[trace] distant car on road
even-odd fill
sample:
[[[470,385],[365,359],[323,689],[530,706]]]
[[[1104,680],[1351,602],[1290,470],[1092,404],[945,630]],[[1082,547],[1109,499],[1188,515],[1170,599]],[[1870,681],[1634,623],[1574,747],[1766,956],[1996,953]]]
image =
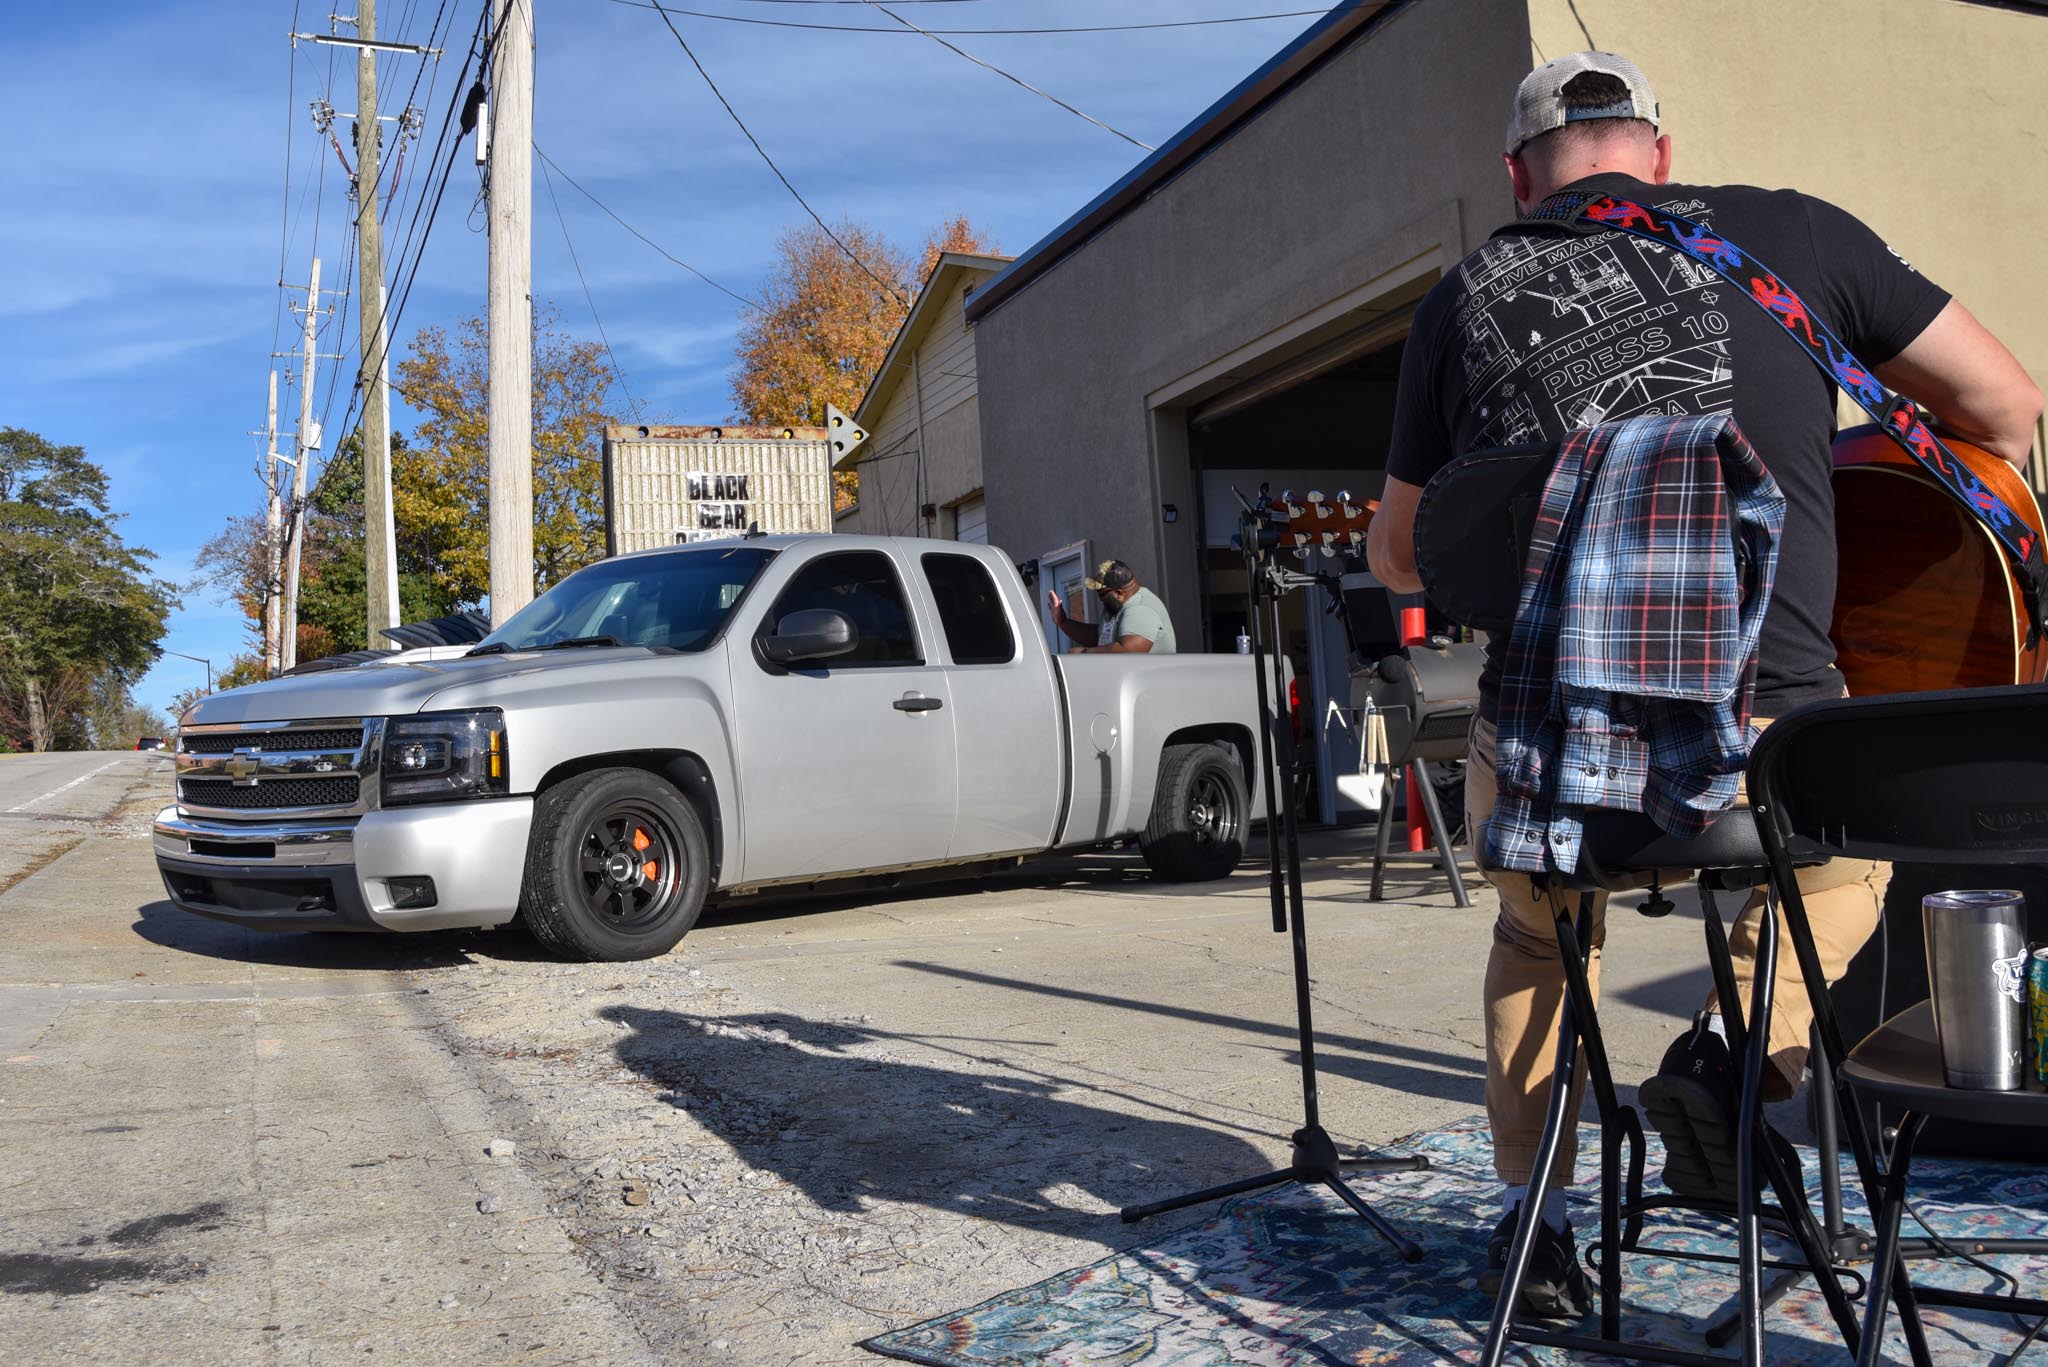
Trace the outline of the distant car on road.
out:
[[[136,751],[143,751],[162,750],[166,748],[165,738],[153,736],[139,737],[134,747]]]

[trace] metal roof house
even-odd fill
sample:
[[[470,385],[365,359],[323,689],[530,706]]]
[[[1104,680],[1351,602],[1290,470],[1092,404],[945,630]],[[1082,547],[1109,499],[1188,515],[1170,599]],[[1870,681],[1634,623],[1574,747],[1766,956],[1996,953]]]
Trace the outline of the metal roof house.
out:
[[[853,422],[870,433],[867,441],[841,460],[860,474],[856,505],[835,517],[833,530],[842,533],[936,536],[981,543],[987,541],[977,379],[973,339],[963,309],[973,292],[1009,264],[1009,257],[943,252],[938,259],[860,403]]]

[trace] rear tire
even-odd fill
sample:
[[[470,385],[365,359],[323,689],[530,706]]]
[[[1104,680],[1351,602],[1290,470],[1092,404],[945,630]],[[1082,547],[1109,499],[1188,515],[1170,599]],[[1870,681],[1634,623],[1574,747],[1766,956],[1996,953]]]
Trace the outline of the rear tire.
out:
[[[698,920],[708,889],[708,843],[698,814],[673,786],[644,770],[618,767],[578,775],[542,792],[536,800],[519,913],[534,938],[552,953],[567,960],[622,961],[656,957],[669,951]]]
[[[1231,750],[1213,743],[1172,745],[1163,752],[1151,816],[1140,842],[1143,856],[1156,875],[1169,882],[1213,881],[1229,876],[1241,860],[1250,804],[1244,777]]]

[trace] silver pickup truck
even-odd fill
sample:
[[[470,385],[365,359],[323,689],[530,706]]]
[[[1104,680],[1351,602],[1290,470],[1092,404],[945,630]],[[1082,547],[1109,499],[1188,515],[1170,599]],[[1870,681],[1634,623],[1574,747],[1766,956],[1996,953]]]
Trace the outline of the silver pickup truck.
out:
[[[1253,810],[1257,713],[1252,662],[1238,655],[1051,655],[1026,588],[999,551],[947,541],[814,536],[746,538],[618,556],[568,576],[461,658],[367,665],[276,680],[205,697],[182,717],[175,756],[177,801],[154,821],[155,852],[171,901],[187,911],[254,927],[297,930],[420,930],[501,925],[518,915],[545,947],[566,957],[613,960],[661,955],[690,930],[707,899],[844,878],[1006,859],[1136,837],[1153,871],[1170,880],[1221,879],[1237,865]]]

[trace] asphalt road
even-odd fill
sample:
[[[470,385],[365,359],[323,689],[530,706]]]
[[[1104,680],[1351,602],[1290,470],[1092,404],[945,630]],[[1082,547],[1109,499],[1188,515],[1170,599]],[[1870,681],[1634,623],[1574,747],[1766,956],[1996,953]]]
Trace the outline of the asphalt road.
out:
[[[158,754],[0,757],[0,1362],[422,1362],[819,1364],[864,1361],[856,1340],[1083,1263],[1136,1238],[1115,1207],[1278,1165],[1301,1109],[1286,940],[1270,931],[1260,868],[1211,886],[1167,887],[1149,880],[1130,853],[1048,862],[970,882],[858,896],[743,902],[710,913],[674,953],[640,965],[555,965],[518,932],[406,937],[255,934],[180,913],[163,900],[147,833],[171,777]],[[1316,832],[1307,851],[1324,1121],[1346,1153],[1469,1114],[1482,1104],[1478,982],[1491,930],[1490,896],[1459,912],[1435,878],[1403,870],[1384,904],[1366,902],[1360,832]],[[1618,1078],[1644,1077],[1702,988],[1697,921],[1689,908],[1663,921],[1618,917],[1602,1011]],[[517,1141],[511,1158],[485,1156],[497,1137]]]
[[[406,951],[384,938],[262,937],[183,915],[164,902],[147,841],[148,820],[169,792],[168,766],[158,754],[0,757],[0,1214],[0,1359],[12,1364],[100,1361],[229,1364],[387,1361],[559,1363],[647,1361],[644,1342],[594,1280],[517,1159],[486,1157],[494,1120],[470,1074],[435,1041],[420,989],[394,970]]]

